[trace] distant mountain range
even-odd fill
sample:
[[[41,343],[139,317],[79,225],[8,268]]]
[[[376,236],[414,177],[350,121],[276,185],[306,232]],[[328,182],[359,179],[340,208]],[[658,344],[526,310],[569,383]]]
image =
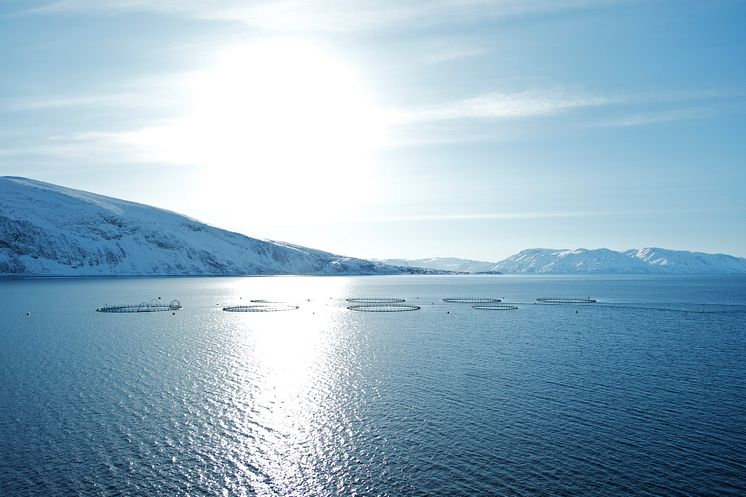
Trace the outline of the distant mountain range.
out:
[[[420,274],[434,272],[426,269],[400,267],[338,255],[281,242],[260,240],[210,226],[169,211],[28,179],[12,177],[0,177],[0,274],[39,276],[179,275],[332,274]]]
[[[527,249],[499,262],[491,262],[452,258],[366,260],[343,256],[281,242],[257,239],[213,227],[176,213],[144,205],[23,178],[0,176],[0,275],[51,276],[184,275],[329,274],[441,274],[450,272],[488,274],[504,273],[577,274],[746,274],[746,259],[720,254],[709,254],[653,248],[636,249],[619,252],[607,249]]]
[[[746,259],[723,254],[712,254],[656,248],[633,249],[620,252],[607,249],[553,249],[538,248],[524,250],[499,262],[490,262],[451,258],[411,259],[385,259],[380,262],[417,267],[472,273],[539,274],[710,274],[746,274]]]
[[[407,259],[384,259],[379,261],[388,264],[407,267],[416,267],[462,273],[470,273],[474,274],[479,273],[495,273],[500,271],[495,270],[496,263],[483,261],[447,257],[443,258]]]

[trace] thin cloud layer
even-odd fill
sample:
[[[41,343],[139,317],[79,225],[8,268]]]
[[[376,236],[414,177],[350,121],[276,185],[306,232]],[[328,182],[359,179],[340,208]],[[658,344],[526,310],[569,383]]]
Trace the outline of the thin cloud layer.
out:
[[[127,12],[152,12],[162,14],[186,16],[197,19],[231,21],[241,22],[264,31],[342,31],[398,28],[406,25],[409,29],[413,26],[464,22],[479,19],[526,15],[565,10],[607,6],[631,0],[414,0],[405,2],[390,0],[291,0],[269,1],[207,0],[203,1],[189,0],[58,0],[27,9],[27,13],[35,14],[78,13],[117,14]]]
[[[743,113],[746,107],[738,94],[723,90],[677,90],[667,94],[607,95],[587,91],[551,90],[534,89],[520,92],[493,91],[472,97],[412,108],[390,109],[382,113],[391,145],[398,147],[410,145],[469,142],[486,138],[472,132],[458,132],[459,128],[469,129],[469,122],[480,121],[484,123],[512,120],[532,120],[555,119],[567,113],[579,113],[579,120],[590,126],[611,127],[629,127],[696,119],[703,119]],[[36,147],[4,148],[2,155],[9,156],[34,154],[51,156],[96,157],[116,156],[118,160],[138,163],[197,164],[195,157],[165,154],[163,144],[167,137],[179,136],[180,116],[176,115],[169,118],[157,120],[138,128],[106,131],[84,131],[52,136]],[[81,107],[94,105],[120,107],[126,103],[126,93],[95,96],[71,96],[48,99],[18,99],[6,104],[6,108],[30,112]],[[654,106],[668,106],[654,111],[636,112],[641,102]],[[691,101],[716,103],[693,107]],[[584,118],[582,113],[593,110],[594,114]],[[596,116],[600,113],[609,116],[601,119]]]
[[[447,121],[466,119],[497,119],[552,116],[564,112],[580,108],[597,107],[619,102],[618,98],[591,94],[583,92],[573,92],[530,90],[522,92],[506,93],[497,91],[459,100],[431,105],[410,111],[405,111],[398,114],[399,122],[406,123]]]

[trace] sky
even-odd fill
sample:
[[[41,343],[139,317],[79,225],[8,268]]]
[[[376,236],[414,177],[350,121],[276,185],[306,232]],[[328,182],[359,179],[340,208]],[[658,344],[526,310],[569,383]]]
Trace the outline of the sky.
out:
[[[232,231],[365,258],[457,257],[495,261],[529,247],[625,249],[652,246],[746,256],[746,2],[739,0],[279,0],[0,0],[0,175],[23,176],[169,209]]]

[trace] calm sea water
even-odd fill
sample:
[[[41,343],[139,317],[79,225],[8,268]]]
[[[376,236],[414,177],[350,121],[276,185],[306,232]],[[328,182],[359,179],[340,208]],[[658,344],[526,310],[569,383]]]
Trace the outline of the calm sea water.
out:
[[[248,495],[589,495],[746,495],[746,278],[624,277],[407,277],[309,277],[41,280],[0,280],[0,495],[45,495],[239,496]],[[105,303],[136,303],[156,297],[180,300],[184,308],[176,313],[104,314],[93,310]],[[348,297],[401,297],[423,308],[416,312],[364,313],[345,309]],[[223,305],[247,304],[249,299],[293,301],[301,306],[296,312],[226,313]],[[494,297],[519,303],[515,311],[477,311],[468,305],[442,303],[442,297]],[[594,296],[598,305],[535,305],[537,296]]]

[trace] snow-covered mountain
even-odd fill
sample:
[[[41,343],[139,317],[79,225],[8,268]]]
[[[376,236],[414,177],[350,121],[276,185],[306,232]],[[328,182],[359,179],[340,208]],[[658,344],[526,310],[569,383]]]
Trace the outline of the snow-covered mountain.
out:
[[[607,274],[746,274],[746,259],[722,254],[710,254],[654,248],[635,249],[619,252],[606,249],[579,249],[571,250],[541,249],[524,250],[496,264],[495,269],[504,273],[537,273],[582,274],[588,273]]]
[[[628,257],[622,253],[606,249],[600,249],[590,250],[586,249],[566,250],[546,249],[540,248],[524,250],[496,264],[502,272],[511,273],[605,273],[634,274],[655,272],[646,263],[638,259]]]
[[[644,248],[642,249],[634,249],[623,252],[628,256],[636,258],[663,272],[682,274],[737,274],[746,273],[746,259],[724,254],[710,254],[694,252],[680,251],[658,248]]]
[[[408,259],[389,259],[382,261],[366,261],[285,243],[260,240],[206,225],[195,220],[169,211],[28,179],[0,176],[0,274],[51,276],[301,274],[415,274],[436,272],[497,273],[702,274],[746,274],[746,259],[722,254],[709,254],[653,248],[636,249],[619,252],[606,249],[528,249],[497,263],[454,258]]]
[[[409,267],[415,267],[446,271],[466,273],[490,273],[495,271],[494,268],[497,263],[491,262],[481,261],[448,257],[439,257],[435,258],[415,259],[386,259],[379,261],[386,264]]]
[[[746,259],[722,254],[711,254],[655,248],[634,249],[621,252],[605,249],[553,249],[538,248],[524,250],[499,262],[490,262],[453,258],[411,259],[386,259],[381,261],[390,264],[471,273],[489,273],[522,274],[534,273],[549,274],[746,274]]]
[[[52,276],[161,275],[316,274],[393,274],[430,272],[422,269],[398,267],[329,253],[280,242],[259,240],[210,226],[170,211],[23,178],[0,177],[0,274]]]

